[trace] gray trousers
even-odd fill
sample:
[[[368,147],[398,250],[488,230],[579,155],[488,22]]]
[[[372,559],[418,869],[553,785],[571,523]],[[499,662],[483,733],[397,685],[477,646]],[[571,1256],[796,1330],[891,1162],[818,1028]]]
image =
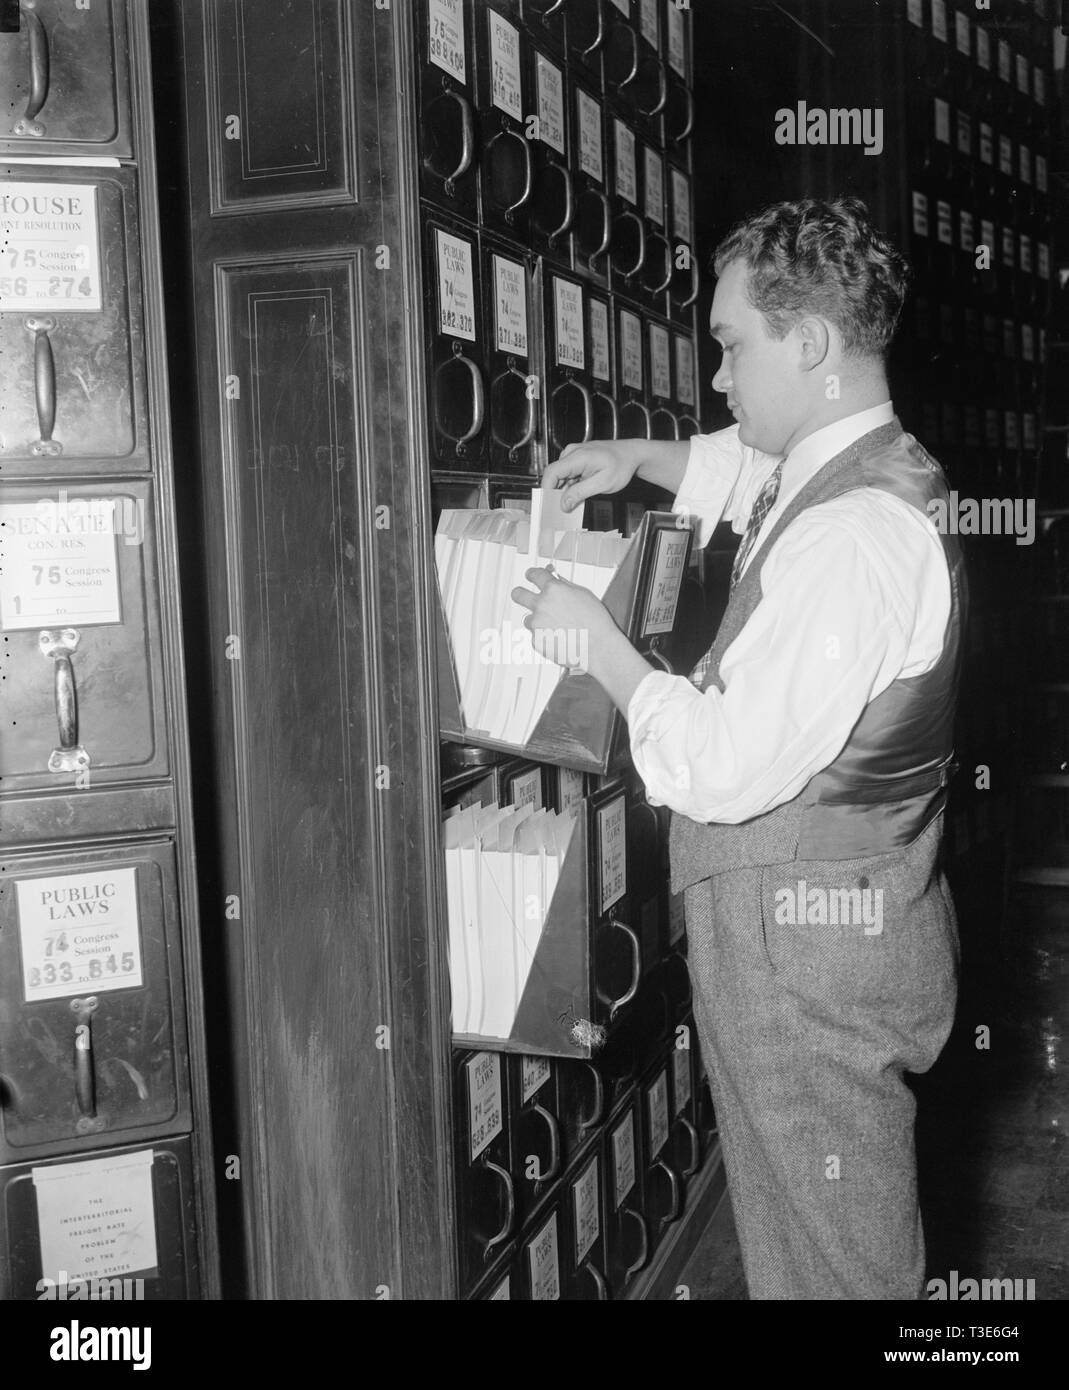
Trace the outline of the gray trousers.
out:
[[[925,1072],[937,1058],[953,1025],[958,958],[957,923],[945,880],[936,865],[941,816],[911,845],[887,855],[844,861],[804,861],[725,872],[687,889],[685,907],[696,1022],[718,1118],[726,1173],[751,1299],[918,1299],[924,1296],[924,1246],[917,1195],[914,1131],[915,1101],[902,1072]]]

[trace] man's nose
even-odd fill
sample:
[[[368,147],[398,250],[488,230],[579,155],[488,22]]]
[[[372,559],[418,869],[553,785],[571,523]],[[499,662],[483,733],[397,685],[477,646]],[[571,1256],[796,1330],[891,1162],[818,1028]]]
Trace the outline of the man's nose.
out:
[[[725,360],[721,364],[718,370],[715,374],[712,380],[712,386],[714,390],[725,394],[729,392],[731,384],[731,376]]]

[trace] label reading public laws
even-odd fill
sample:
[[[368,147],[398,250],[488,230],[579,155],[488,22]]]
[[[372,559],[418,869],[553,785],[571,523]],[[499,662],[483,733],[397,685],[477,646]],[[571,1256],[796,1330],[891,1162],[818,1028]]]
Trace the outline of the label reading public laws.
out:
[[[135,868],[129,867],[15,881],[23,975],[23,997],[28,1002],[137,987],[143,982],[139,916]]]
[[[546,1057],[524,1056],[521,1059],[521,1071],[522,1103],[526,1104],[549,1079],[551,1074],[550,1060]]]
[[[521,808],[528,805],[537,810],[543,805],[541,772],[539,768],[533,768],[512,778],[509,787],[509,798],[512,805]]]
[[[671,174],[674,235],[689,245],[692,239],[692,226],[689,181],[684,173],[674,169]]]
[[[602,300],[590,299],[590,328],[592,355],[591,373],[595,378],[605,381],[610,380],[610,357],[608,307]]]
[[[600,902],[599,913],[603,914],[625,896],[627,890],[626,873],[626,836],[625,831],[626,799],[622,793],[598,811],[600,887]]]
[[[122,498],[64,498],[59,501],[45,497],[34,503],[11,503],[0,505],[0,553],[4,559],[0,575],[0,626],[9,631],[70,625],[83,626],[121,623],[121,609],[117,541],[123,513]]]
[[[679,593],[684,572],[684,562],[689,536],[687,532],[680,530],[662,530],[657,537],[657,548],[646,615],[642,631],[643,637],[670,632],[673,628]]]
[[[582,804],[584,792],[584,774],[571,769],[561,768],[558,771],[558,782],[559,812],[565,812],[578,809]],[[610,505],[608,530],[612,528],[611,503]]]
[[[950,108],[948,103],[940,98],[934,98],[934,119],[935,137],[938,141],[950,144]]]
[[[658,21],[657,8],[658,0],[640,0],[640,31],[643,37],[655,50],[658,45]]]
[[[41,313],[96,312],[102,309],[102,298],[96,194],[94,185],[0,181],[0,312]]]
[[[645,190],[645,215],[660,226],[664,226],[664,194],[663,161],[653,149],[644,146]]]
[[[615,178],[617,194],[634,205],[637,204],[637,175],[635,134],[619,119],[614,119]]]
[[[612,1143],[614,1178],[614,1209],[618,1209],[635,1184],[635,1149],[633,1115],[633,1110],[629,1110],[625,1119],[612,1134]]]
[[[492,76],[492,103],[510,116],[518,120],[523,119],[519,35],[517,29],[492,10],[488,10]]]
[[[937,39],[946,42],[948,37],[948,32],[945,0],[932,0],[931,14],[932,32]]]
[[[671,68],[681,76],[686,77],[686,42],[684,13],[677,5],[669,3],[667,11],[667,44],[668,58]]]
[[[472,1162],[502,1131],[503,1119],[500,1059],[499,1054],[484,1052],[467,1061],[469,1108],[470,1153]]]
[[[583,370],[585,363],[582,293],[580,286],[554,276],[555,332],[556,364]]]
[[[556,1214],[553,1214],[528,1247],[531,1293],[532,1301],[552,1301],[560,1299],[560,1288]]]
[[[429,60],[463,83],[467,81],[463,7],[464,0],[428,0]]]
[[[600,1236],[598,1166],[595,1158],[588,1166],[573,1185],[576,1262],[581,1263]]]
[[[647,1094],[647,1109],[649,1124],[651,1156],[656,1156],[665,1145],[668,1135],[668,1108],[666,1071],[662,1068]]]
[[[693,345],[690,339],[677,337],[675,342],[676,350],[676,390],[677,398],[681,404],[692,406],[696,405],[695,392],[694,361]]]
[[[623,386],[641,390],[643,385],[641,332],[640,322],[637,316],[629,311],[620,310],[621,364],[621,375]]]
[[[72,1284],[135,1274],[158,1277],[155,1217],[152,1184],[152,1149],[101,1158],[32,1168],[31,1175],[35,1191],[42,1276],[56,1283]]]
[[[958,11],[955,15],[955,30],[956,44],[958,51],[966,57],[971,57],[970,21],[966,15]]]
[[[589,500],[590,529],[609,531],[615,529],[614,523],[613,506],[612,502],[605,499],[593,498]]]
[[[655,396],[667,399],[671,394],[670,349],[668,331],[660,325],[652,324],[649,327],[649,336],[652,392]]]
[[[475,322],[475,300],[472,249],[471,243],[436,228],[439,291],[440,331],[448,335],[472,341],[476,341]]]
[[[495,254],[493,258],[495,286],[496,340],[498,350],[527,356],[528,349],[526,270],[524,266]]]
[[[672,1055],[674,1112],[677,1116],[682,1112],[691,1098],[692,1091],[691,1076],[690,1053],[688,1048],[676,1047]]]
[[[550,146],[560,154],[564,154],[564,103],[563,80],[561,70],[538,53],[537,58],[537,87],[539,134],[542,141]]]
[[[978,21],[977,27],[976,46],[976,56],[978,65],[982,70],[990,72],[991,63],[989,35]]]
[[[599,182],[604,182],[604,170],[601,113],[600,105],[580,87],[577,91],[577,109],[579,132],[579,154],[581,171]]]

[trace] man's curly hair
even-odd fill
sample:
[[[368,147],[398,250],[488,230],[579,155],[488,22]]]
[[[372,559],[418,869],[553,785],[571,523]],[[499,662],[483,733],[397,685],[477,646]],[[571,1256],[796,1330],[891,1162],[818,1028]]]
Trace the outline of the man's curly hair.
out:
[[[870,223],[867,206],[859,198],[842,196],[834,200],[808,199],[775,203],[736,224],[718,245],[712,258],[718,276],[728,263],[738,260],[748,266],[747,298],[765,319],[772,336],[781,339],[805,314],[817,314],[836,326],[848,354],[884,356],[893,338],[911,277],[909,265],[897,249]]]

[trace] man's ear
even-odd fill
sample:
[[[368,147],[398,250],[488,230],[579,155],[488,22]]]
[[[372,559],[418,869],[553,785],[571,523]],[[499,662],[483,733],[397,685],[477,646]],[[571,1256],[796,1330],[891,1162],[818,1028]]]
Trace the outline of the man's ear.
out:
[[[795,327],[795,331],[798,336],[800,347],[800,364],[804,370],[811,371],[821,367],[828,357],[831,344],[831,337],[828,325],[823,319],[815,316],[806,316]]]

